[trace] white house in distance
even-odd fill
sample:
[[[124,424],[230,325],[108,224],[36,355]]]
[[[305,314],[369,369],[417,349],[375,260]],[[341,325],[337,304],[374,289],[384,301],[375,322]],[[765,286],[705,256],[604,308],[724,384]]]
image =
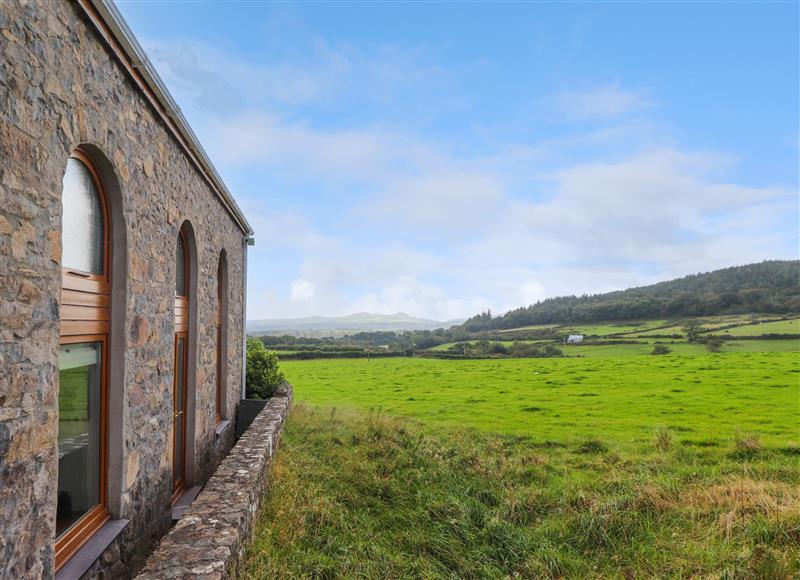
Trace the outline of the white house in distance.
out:
[[[568,343],[575,344],[579,344],[583,342],[584,336],[580,334],[575,334],[573,335],[569,335],[566,341]]]

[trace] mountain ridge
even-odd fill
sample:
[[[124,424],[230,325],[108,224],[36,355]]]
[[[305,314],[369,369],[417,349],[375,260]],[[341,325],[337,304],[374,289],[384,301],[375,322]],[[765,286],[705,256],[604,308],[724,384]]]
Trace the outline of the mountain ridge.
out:
[[[327,331],[381,331],[432,330],[461,324],[465,319],[457,319],[446,321],[438,321],[430,319],[411,316],[405,313],[400,312],[392,314],[379,314],[364,312],[360,312],[341,316],[324,316],[320,315],[294,318],[278,319],[260,319],[247,321],[247,332],[268,332],[272,333],[285,330],[293,332],[312,331],[316,332]]]

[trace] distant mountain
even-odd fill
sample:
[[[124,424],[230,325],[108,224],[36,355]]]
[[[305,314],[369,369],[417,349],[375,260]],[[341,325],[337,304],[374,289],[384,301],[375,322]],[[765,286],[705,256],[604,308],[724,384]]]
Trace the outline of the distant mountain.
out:
[[[470,318],[460,327],[469,332],[516,328],[539,324],[625,320],[704,316],[745,313],[800,313],[800,260],[764,262],[727,268],[650,285],[596,295],[566,296],[551,298],[507,312],[501,316],[494,317],[488,312]]]
[[[445,328],[462,323],[463,319],[444,322],[410,316],[404,313],[398,313],[389,315],[365,313],[357,313],[339,317],[315,316],[291,319],[267,319],[247,321],[247,331],[254,333],[266,333],[273,334],[281,332],[298,336],[339,336],[346,332],[375,331],[394,331],[433,330],[439,328]]]

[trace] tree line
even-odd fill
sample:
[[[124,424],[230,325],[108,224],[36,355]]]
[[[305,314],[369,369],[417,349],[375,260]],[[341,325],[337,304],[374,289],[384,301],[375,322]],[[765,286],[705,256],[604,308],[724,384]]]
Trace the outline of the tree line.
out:
[[[549,298],[528,306],[512,310],[499,317],[493,317],[490,312],[481,313],[467,320],[461,327],[468,332],[517,328],[540,324],[587,323],[614,320],[627,320],[751,313],[771,313],[780,314],[800,311],[800,260],[787,261],[769,261],[693,275],[648,286],[601,294]]]

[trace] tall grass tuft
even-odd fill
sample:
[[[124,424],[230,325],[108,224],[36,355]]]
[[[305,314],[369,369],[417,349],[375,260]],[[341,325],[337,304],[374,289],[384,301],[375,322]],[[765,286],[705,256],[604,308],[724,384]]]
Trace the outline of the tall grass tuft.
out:
[[[668,427],[662,425],[657,428],[655,434],[654,444],[656,448],[662,451],[667,451],[671,448],[672,444],[672,436],[670,431]]]
[[[581,444],[578,448],[579,453],[586,454],[592,454],[607,453],[609,449],[608,445],[599,439],[588,439]]]
[[[735,456],[742,459],[749,459],[758,456],[763,450],[759,435],[751,432],[737,432],[734,437]]]

